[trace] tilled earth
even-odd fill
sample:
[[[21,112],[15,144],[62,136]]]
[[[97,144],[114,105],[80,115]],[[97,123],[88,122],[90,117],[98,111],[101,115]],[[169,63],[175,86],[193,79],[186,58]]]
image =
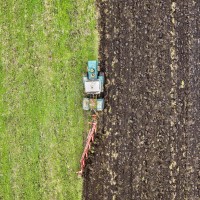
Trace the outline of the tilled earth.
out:
[[[101,68],[106,72],[106,83],[105,90],[106,108],[100,119],[97,136],[95,140],[94,153],[90,153],[84,176],[84,200],[166,200],[181,199],[196,200],[200,199],[200,192],[199,183],[200,179],[199,168],[199,159],[200,145],[199,141],[200,131],[200,32],[200,0],[180,0],[176,1],[162,0],[100,0],[97,4],[99,11],[100,51]]]

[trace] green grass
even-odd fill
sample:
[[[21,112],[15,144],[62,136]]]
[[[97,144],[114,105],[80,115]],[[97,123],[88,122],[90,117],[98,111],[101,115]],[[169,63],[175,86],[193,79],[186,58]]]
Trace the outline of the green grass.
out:
[[[77,177],[76,173],[79,169],[79,162],[83,148],[83,134],[85,121],[81,105],[83,92],[82,81],[82,74],[86,68],[86,60],[97,58],[98,40],[95,28],[96,24],[96,14],[94,0],[18,0],[0,1],[0,110],[0,199],[6,200],[17,199],[21,200],[25,199],[30,200],[52,199],[75,200],[81,199],[82,191],[82,180]]]

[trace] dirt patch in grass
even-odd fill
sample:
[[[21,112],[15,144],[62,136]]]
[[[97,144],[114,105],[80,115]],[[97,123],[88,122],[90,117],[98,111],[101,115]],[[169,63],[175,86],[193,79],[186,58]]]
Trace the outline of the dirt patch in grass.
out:
[[[199,161],[200,103],[199,90],[200,86],[199,55],[199,9],[200,5],[198,1],[178,1],[177,3],[169,1],[134,1],[130,0],[124,1],[105,1],[98,2],[100,15],[99,19],[100,39],[100,54],[101,68],[106,72],[106,82],[105,91],[106,107],[101,118],[93,154],[90,154],[84,176],[84,200],[106,200],[158,199],[199,199],[198,180]]]

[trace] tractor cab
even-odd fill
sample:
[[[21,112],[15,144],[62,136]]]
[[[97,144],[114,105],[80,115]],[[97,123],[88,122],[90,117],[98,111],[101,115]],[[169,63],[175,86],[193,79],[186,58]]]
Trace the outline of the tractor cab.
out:
[[[103,72],[99,72],[100,70],[99,71],[98,61],[88,61],[87,72],[88,73],[83,76],[83,80],[85,92],[87,94],[87,98],[84,98],[83,101],[83,109],[86,110],[91,110],[102,111],[104,108],[104,100],[101,96],[104,90],[104,74]]]

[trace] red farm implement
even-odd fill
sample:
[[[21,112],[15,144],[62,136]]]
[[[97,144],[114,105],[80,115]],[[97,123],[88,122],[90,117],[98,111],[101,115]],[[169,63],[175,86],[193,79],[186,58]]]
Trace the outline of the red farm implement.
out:
[[[89,123],[91,126],[89,130],[86,143],[82,156],[80,161],[81,169],[78,173],[79,175],[83,175],[81,174],[83,173],[86,161],[86,160],[88,157],[88,151],[89,151],[91,147],[91,143],[94,142],[94,136],[96,132],[97,128],[97,115],[92,115],[92,122]]]

